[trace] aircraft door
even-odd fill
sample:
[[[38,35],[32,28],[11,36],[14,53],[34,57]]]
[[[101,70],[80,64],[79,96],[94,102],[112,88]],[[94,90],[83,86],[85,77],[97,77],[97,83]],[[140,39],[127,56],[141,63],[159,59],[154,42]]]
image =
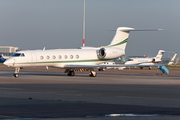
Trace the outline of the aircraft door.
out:
[[[31,53],[31,61],[32,63],[37,62],[37,57],[35,53]]]
[[[13,67],[15,65],[16,61],[16,59],[14,59],[13,63]]]

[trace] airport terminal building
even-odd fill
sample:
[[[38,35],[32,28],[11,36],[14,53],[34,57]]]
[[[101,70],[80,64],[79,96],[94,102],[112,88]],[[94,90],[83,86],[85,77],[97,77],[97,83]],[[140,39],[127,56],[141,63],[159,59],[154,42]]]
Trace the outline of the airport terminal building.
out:
[[[14,53],[19,49],[18,47],[8,46],[0,46],[0,54],[3,54],[5,56],[10,56]]]

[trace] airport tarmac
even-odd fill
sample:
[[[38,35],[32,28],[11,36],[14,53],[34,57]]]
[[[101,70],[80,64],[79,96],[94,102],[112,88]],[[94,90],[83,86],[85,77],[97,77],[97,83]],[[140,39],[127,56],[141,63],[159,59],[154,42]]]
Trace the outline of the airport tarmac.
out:
[[[44,67],[34,67],[21,69],[18,78],[12,77],[15,68],[9,68],[1,64],[0,69],[0,119],[18,118],[17,119],[23,118],[54,119],[92,119],[135,119],[178,119],[180,114],[180,70],[170,70],[170,75],[161,75],[159,70],[152,70],[144,69],[146,70],[135,69],[127,70],[127,69],[120,71],[115,70],[97,71],[97,77],[89,77],[87,72],[76,72],[74,77],[66,75],[62,69],[52,68],[48,70]],[[132,117],[105,117],[105,115],[114,114],[119,114],[122,116],[127,116],[131,113],[134,115],[141,115],[143,116]],[[142,115],[153,115],[151,116],[144,116]]]

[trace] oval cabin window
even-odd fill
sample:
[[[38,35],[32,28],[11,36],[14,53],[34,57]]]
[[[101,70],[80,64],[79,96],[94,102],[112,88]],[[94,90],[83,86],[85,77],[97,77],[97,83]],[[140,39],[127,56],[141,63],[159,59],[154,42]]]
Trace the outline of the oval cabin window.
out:
[[[76,59],[80,58],[79,57],[79,55],[76,55]]]
[[[73,59],[73,55],[70,55],[70,58]]]
[[[49,59],[51,57],[47,56],[46,58]]]
[[[51,58],[55,59],[57,57],[53,55],[53,57]]]
[[[40,56],[40,59],[43,60],[45,58],[42,56]]]
[[[64,58],[67,59],[67,55],[65,55]]]

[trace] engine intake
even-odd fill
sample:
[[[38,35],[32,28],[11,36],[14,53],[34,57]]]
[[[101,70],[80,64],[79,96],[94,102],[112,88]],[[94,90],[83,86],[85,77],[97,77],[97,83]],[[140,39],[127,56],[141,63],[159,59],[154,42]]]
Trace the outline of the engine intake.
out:
[[[101,49],[97,50],[97,55],[99,59],[112,59],[117,58],[125,54],[124,50],[117,48],[109,47],[105,47],[103,48],[99,48]]]
[[[152,62],[155,63],[161,62],[161,59],[155,58],[154,59],[153,57]]]
[[[98,57],[102,59],[103,58],[105,58],[106,54],[106,49],[105,48],[101,48],[98,52]]]

